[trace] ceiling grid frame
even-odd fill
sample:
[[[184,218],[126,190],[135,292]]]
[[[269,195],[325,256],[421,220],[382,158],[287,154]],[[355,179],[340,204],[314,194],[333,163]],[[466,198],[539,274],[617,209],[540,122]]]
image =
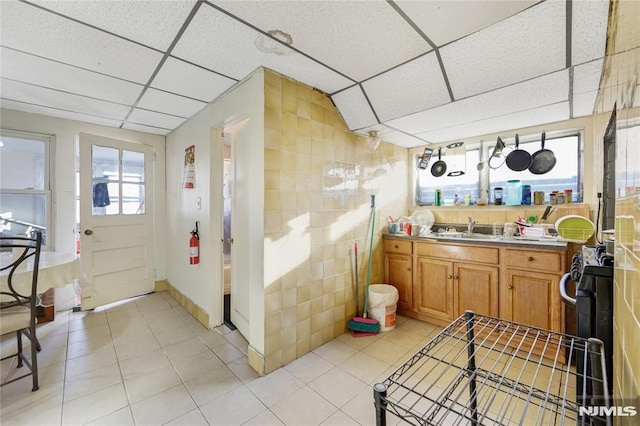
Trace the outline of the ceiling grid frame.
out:
[[[436,123],[431,124],[432,131],[412,133],[403,126],[397,126],[394,121],[401,118],[409,118],[415,114],[406,111],[424,112],[474,98],[482,99],[486,97],[487,101],[478,101],[481,105],[492,98],[491,93],[523,83],[536,84],[537,78],[542,80],[557,71],[566,70],[568,83],[566,93],[569,114],[567,118],[573,118],[585,115],[590,110],[596,110],[591,104],[598,87],[595,82],[597,67],[595,61],[602,61],[605,52],[601,50],[605,42],[608,13],[608,0],[599,0],[592,2],[578,3],[572,0],[547,0],[538,1],[522,0],[522,6],[514,5],[499,14],[495,5],[486,6],[492,13],[485,13],[475,6],[471,7],[476,13],[459,20],[446,20],[447,25],[438,25],[445,17],[454,18],[470,9],[462,3],[442,3],[442,11],[437,0],[417,4],[400,0],[388,0],[379,3],[387,5],[388,12],[380,5],[374,13],[359,15],[342,15],[338,21],[343,26],[334,28],[343,36],[342,40],[347,52],[351,40],[356,42],[355,46],[363,47],[367,41],[355,39],[359,25],[365,25],[367,17],[375,17],[374,22],[393,22],[393,27],[385,24],[378,33],[396,28],[403,33],[405,38],[412,30],[415,36],[404,39],[415,41],[415,46],[419,46],[419,40],[423,40],[425,48],[432,49],[400,61],[378,60],[381,71],[365,76],[365,71],[358,74],[355,65],[343,69],[341,64],[348,64],[343,55],[342,62],[332,62],[333,56],[328,56],[328,48],[310,49],[308,47],[319,47],[318,43],[295,45],[290,45],[266,32],[272,28],[263,24],[268,21],[277,27],[278,18],[273,11],[281,9],[261,5],[261,12],[271,13],[268,19],[259,19],[256,12],[250,13],[251,6],[239,7],[232,7],[230,2],[214,0],[189,0],[188,5],[177,9],[180,13],[172,14],[176,17],[170,20],[168,12],[156,12],[148,7],[118,7],[116,12],[109,11],[100,16],[101,7],[97,7],[92,10],[90,2],[76,1],[74,6],[52,6],[48,9],[47,3],[37,0],[14,0],[5,2],[1,6],[7,5],[7,11],[15,11],[18,22],[27,22],[32,14],[23,7],[10,9],[11,3],[21,3],[32,9],[40,11],[40,15],[33,13],[37,20],[33,23],[42,22],[48,30],[40,31],[25,43],[21,42],[16,35],[22,30],[17,24],[8,26],[9,36],[4,43],[4,37],[0,38],[0,46],[21,54],[47,61],[53,61],[61,66],[72,67],[80,72],[89,73],[137,86],[130,86],[138,91],[132,103],[126,98],[116,96],[112,97],[106,92],[89,90],[88,82],[101,82],[96,78],[84,78],[74,85],[71,81],[68,86],[57,77],[41,82],[37,80],[39,73],[32,73],[22,81],[13,67],[10,76],[4,74],[0,68],[1,81],[21,83],[43,90],[56,91],[69,96],[79,96],[91,101],[95,101],[128,107],[128,113],[119,124],[119,128],[126,128],[127,122],[136,110],[140,110],[139,118],[154,113],[151,122],[130,122],[144,131],[144,127],[152,128],[163,120],[158,121],[159,114],[164,114],[167,119],[166,127],[158,128],[166,130],[165,134],[171,131],[177,119],[187,118],[201,101],[205,104],[214,100],[245,76],[238,74],[232,76],[220,71],[225,67],[219,67],[216,62],[202,63],[197,58],[176,56],[175,48],[180,45],[181,38],[189,29],[192,23],[203,9],[210,9],[235,21],[247,29],[242,34],[248,37],[259,35],[279,44],[304,58],[309,62],[294,58],[291,66],[282,68],[286,70],[305,69],[306,74],[294,74],[290,77],[299,80],[300,75],[309,75],[309,81],[318,83],[318,90],[331,98],[340,112],[342,103],[333,98],[346,91],[351,96],[356,95],[355,86],[359,87],[360,95],[350,99],[342,98],[348,108],[342,114],[350,130],[367,135],[365,131],[378,127],[391,138],[398,137],[398,143],[390,138],[389,142],[408,147],[442,142],[446,140],[446,135],[441,132],[444,139],[429,139],[425,137],[442,127]],[[482,33],[494,26],[517,17],[524,12],[546,7],[564,1],[561,7],[564,11],[564,68],[558,65],[557,69],[547,66],[547,71],[524,78],[515,78],[510,81],[498,78],[497,82],[502,83],[492,88],[464,95],[456,92],[455,69],[449,70],[451,64],[447,63],[446,53],[442,49],[465,41],[470,36]],[[63,111],[70,114],[88,115],[79,108],[66,110],[49,103],[44,93],[41,101],[37,101],[33,92],[30,89],[28,99],[10,99],[0,93],[0,102],[6,103],[8,108],[17,108],[27,112],[31,109],[47,109]],[[401,97],[392,98],[394,103],[400,103],[403,107],[387,107],[383,108],[381,94],[394,94],[393,85],[383,91],[378,90],[394,80],[399,84],[410,87],[415,78],[420,78],[421,67],[425,79],[433,79],[428,85],[420,85],[420,91],[405,89],[403,96],[413,95],[412,101],[403,103]],[[342,10],[359,11],[360,7],[340,8],[337,2],[335,6],[318,8],[316,15],[301,12],[304,7],[300,4],[292,8],[292,13],[300,12],[300,16],[312,19],[317,16],[322,23],[329,25],[332,14],[338,14]],[[155,39],[142,33],[142,29],[149,28],[152,23],[161,23],[157,28],[171,28],[170,33],[175,33],[172,39],[159,33]],[[60,18],[73,23],[67,27],[71,30],[66,38],[60,32],[62,39],[58,44],[59,48],[54,48],[57,34],[51,30],[52,26],[61,23]],[[186,83],[167,84],[169,77],[178,77],[183,75],[188,79],[191,74],[180,74],[176,72],[193,73],[196,68],[201,70],[200,78],[192,80],[191,86]],[[548,113],[531,114],[549,119],[554,110],[558,115],[551,120],[556,121],[565,119],[557,103],[548,105]],[[126,16],[122,15],[128,26],[135,23],[137,19],[142,19],[140,30],[112,21],[119,14],[128,11],[134,12]],[[138,54],[145,59],[144,68],[138,66],[138,71],[130,70],[134,65],[127,66],[132,55]],[[435,60],[430,58],[428,67],[422,69],[424,62],[409,69],[409,65],[427,56],[432,50],[435,55]],[[520,50],[526,50],[528,45],[540,44],[535,31],[529,30],[528,42],[523,44]],[[209,83],[213,86],[206,96],[198,97],[199,92],[194,87],[198,84]],[[377,86],[365,84],[395,70],[402,70],[380,81]],[[358,118],[354,123],[350,122],[349,108],[363,108],[362,112],[356,114]],[[121,50],[121,54],[116,56],[117,50],[97,50],[99,41]],[[354,23],[352,31],[344,30],[345,16],[350,16]],[[156,91],[155,101],[143,102],[150,88]],[[477,123],[469,120],[469,130],[464,137],[472,137]],[[114,58],[100,64],[100,53],[112,54]],[[78,25],[105,35],[101,37],[77,28]],[[280,64],[288,58],[270,58],[266,62]],[[242,45],[237,47],[251,50],[253,46],[245,39]],[[437,81],[432,78],[437,68],[444,81]],[[302,24],[292,26],[298,30],[291,33],[295,41]],[[176,96],[185,101],[174,104],[169,96]],[[381,53],[393,45],[385,39]],[[442,92],[429,91],[436,83],[440,85]],[[169,72],[169,62],[182,64],[173,68],[173,73]],[[85,35],[89,46],[94,46],[93,54],[86,50]],[[39,37],[49,36],[49,41],[43,39],[44,43],[36,44]],[[222,39],[227,46],[232,46],[234,39]],[[485,118],[492,123],[504,115]],[[436,103],[445,100],[445,89],[449,99],[447,103],[440,105]],[[504,71],[498,66],[490,71],[496,74]],[[543,34],[545,26],[533,27],[528,28],[537,28],[539,34]],[[78,47],[77,54],[68,53],[75,47],[72,38]],[[96,119],[111,120],[108,116],[95,115]],[[419,103],[419,96],[426,96],[429,101]],[[163,70],[162,79],[163,83],[154,84]],[[456,140],[460,134],[459,130],[449,136]],[[317,25],[312,34],[322,35]],[[543,124],[532,119],[528,125],[536,125]],[[57,17],[58,21],[46,18],[43,14]],[[339,55],[341,43],[333,47]],[[25,60],[24,64],[36,65],[39,63]],[[475,77],[479,82],[489,74]],[[156,58],[143,52],[155,52]],[[511,25],[515,32],[519,32],[519,27]],[[403,38],[389,37],[388,39],[397,41]],[[380,20],[385,15],[391,18],[385,21]],[[321,90],[323,84],[332,90]],[[373,71],[374,67],[368,67],[363,63],[363,67]],[[521,72],[513,76],[527,77]],[[368,91],[377,87],[377,94]],[[458,115],[458,108],[450,110]],[[86,6],[87,10],[73,9]],[[500,45],[496,45],[488,48],[498,49]],[[363,56],[359,54],[354,56],[362,60]],[[557,23],[554,28],[559,28],[563,24]],[[519,63],[523,67],[528,67],[527,63]],[[531,69],[544,70],[544,66]],[[513,111],[526,111],[516,107]],[[138,49],[128,48],[129,43]],[[538,63],[545,59],[538,56]],[[162,23],[161,19],[166,19],[166,26]],[[347,33],[355,38],[344,37]],[[484,0],[498,4],[499,2],[491,0]],[[211,48],[216,49],[212,39]],[[331,27],[326,26],[326,31],[331,31]],[[59,68],[57,72],[62,72],[65,68]],[[578,69],[579,64],[587,67]],[[394,48],[402,50],[402,45]],[[6,14],[8,20],[12,14]],[[437,94],[437,98],[432,98],[433,94]],[[425,26],[430,21],[433,25]],[[454,71],[453,78],[449,71]],[[202,8],[203,3],[209,7]],[[558,60],[557,55],[552,63]],[[117,88],[124,85],[113,85]],[[551,9],[557,11],[558,6]],[[481,40],[489,40],[486,36]],[[509,105],[517,105],[509,101]],[[165,49],[170,39],[170,45]],[[561,13],[554,13],[556,17]],[[201,19],[201,23],[208,22]],[[111,41],[117,39],[119,43]],[[318,73],[325,73],[324,77]],[[19,92],[14,94],[20,97]]]

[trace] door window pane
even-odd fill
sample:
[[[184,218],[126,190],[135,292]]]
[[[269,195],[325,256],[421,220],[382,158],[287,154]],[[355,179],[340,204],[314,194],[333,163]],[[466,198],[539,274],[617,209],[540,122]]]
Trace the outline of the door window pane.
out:
[[[145,178],[144,171],[145,161],[145,157],[144,153],[122,150],[122,180],[126,182],[144,182]]]
[[[122,185],[122,214],[145,214],[144,195],[144,184],[135,184],[127,183]]]
[[[94,145],[92,148],[92,176],[94,180],[119,180],[119,149],[99,146]]]

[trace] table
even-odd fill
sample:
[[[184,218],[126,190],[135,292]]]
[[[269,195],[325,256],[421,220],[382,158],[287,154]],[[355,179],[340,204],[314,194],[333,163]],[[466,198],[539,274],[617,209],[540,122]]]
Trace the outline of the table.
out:
[[[64,287],[82,276],[79,257],[76,254],[67,252],[49,252],[41,251],[40,256],[38,279],[38,293],[43,293],[50,288],[59,288]],[[13,276],[13,285],[15,290],[23,294],[30,294],[31,288],[31,274],[26,272],[32,271],[33,267],[33,258],[29,258],[27,262],[26,268],[22,267],[15,272]],[[0,278],[0,288],[5,292],[8,288],[8,275],[9,271],[2,271]],[[0,264],[6,265],[13,260],[13,252],[2,252],[0,255]]]

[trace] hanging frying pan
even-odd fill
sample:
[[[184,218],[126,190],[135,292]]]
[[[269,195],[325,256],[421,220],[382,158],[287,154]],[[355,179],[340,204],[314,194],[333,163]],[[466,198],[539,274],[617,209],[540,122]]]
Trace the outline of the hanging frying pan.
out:
[[[541,138],[541,149],[535,152],[532,156],[532,162],[529,168],[529,171],[534,174],[539,175],[544,174],[552,170],[556,163],[556,157],[552,151],[544,148],[545,144],[546,135],[543,130]]]
[[[431,172],[434,177],[440,177],[445,174],[446,170],[447,170],[447,166],[445,162],[441,160],[441,148],[438,148],[438,161],[437,161],[433,164],[431,168]]]
[[[519,148],[519,136],[517,133],[515,136],[515,150],[509,153],[506,159],[506,163],[508,168],[514,171],[523,171],[527,169],[531,166],[532,162],[532,156],[526,151]]]

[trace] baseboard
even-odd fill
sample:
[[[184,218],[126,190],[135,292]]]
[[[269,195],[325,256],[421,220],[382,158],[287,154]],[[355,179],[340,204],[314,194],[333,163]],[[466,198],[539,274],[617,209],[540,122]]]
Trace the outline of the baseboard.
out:
[[[184,308],[199,322],[206,328],[210,328],[209,321],[209,315],[203,308],[199,306],[165,280],[166,285],[166,289],[163,291],[167,291],[176,301],[179,304]]]

